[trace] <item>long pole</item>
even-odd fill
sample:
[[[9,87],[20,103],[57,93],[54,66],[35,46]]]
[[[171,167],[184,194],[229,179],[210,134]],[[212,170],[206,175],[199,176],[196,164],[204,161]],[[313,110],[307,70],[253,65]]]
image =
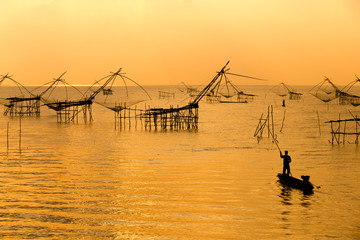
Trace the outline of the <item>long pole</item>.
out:
[[[273,132],[269,131],[269,132],[271,135],[276,146],[281,153],[281,150],[278,144],[277,138],[276,140]]]
[[[21,115],[19,118],[19,152],[21,152]]]
[[[282,122],[282,125],[280,131],[281,133],[284,125],[285,118],[286,110],[285,108]]]
[[[273,140],[279,151],[281,152],[281,150],[278,144],[277,138],[276,140],[274,136],[271,132],[271,134],[273,138]]]
[[[7,151],[9,151],[9,122],[7,122]]]
[[[358,128],[357,124],[358,126],[357,118],[358,120],[357,116],[357,114],[355,119],[356,125],[356,138],[355,143],[358,144],[359,133],[358,132]]]
[[[274,125],[273,112],[273,107],[271,104],[271,111],[272,125],[272,131],[274,134],[275,130]]]
[[[321,131],[320,120],[318,111],[317,110],[318,123],[319,131],[321,137]]]
[[[270,134],[270,106],[268,106],[268,114],[267,118],[268,120],[267,124],[268,132],[268,138]]]
[[[217,74],[207,86],[202,90],[190,104],[195,104],[195,105],[199,103],[200,101],[206,94],[211,87],[216,81],[219,77],[220,76],[225,73],[225,69],[229,63],[229,60],[225,65]]]

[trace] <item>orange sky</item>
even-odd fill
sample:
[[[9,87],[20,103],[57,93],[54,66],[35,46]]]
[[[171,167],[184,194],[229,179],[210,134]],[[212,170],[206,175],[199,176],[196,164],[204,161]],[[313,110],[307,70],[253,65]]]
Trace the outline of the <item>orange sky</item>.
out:
[[[121,67],[133,79],[142,85],[169,84],[178,84],[183,81],[189,84],[207,83],[229,59],[232,72],[269,79],[268,84],[277,84],[283,81],[289,85],[305,84],[314,86],[328,76],[335,84],[344,85],[354,80],[355,74],[360,75],[360,5],[358,0],[187,0],[17,0],[0,1],[1,16],[0,23],[1,44],[0,75],[11,73],[14,79],[25,85],[42,84],[51,80],[67,70],[66,79],[70,84],[91,84],[96,80]],[[242,80],[244,84],[258,83],[248,80]]]

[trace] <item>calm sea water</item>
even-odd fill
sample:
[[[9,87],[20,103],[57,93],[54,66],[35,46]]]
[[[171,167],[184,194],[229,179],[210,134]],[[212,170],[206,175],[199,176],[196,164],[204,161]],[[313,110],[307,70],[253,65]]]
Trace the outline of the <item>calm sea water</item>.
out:
[[[360,116],[360,109],[349,105],[325,104],[307,93],[308,87],[298,87],[305,95],[301,101],[286,101],[286,107],[281,107],[282,99],[269,91],[269,86],[243,86],[244,91],[258,95],[253,102],[245,104],[209,104],[201,101],[199,112],[200,122],[198,131],[157,131],[138,128],[115,130],[114,112],[96,104],[92,105],[94,121],[90,124],[57,124],[55,112],[42,106],[40,118],[26,117],[21,118],[21,152],[19,148],[19,118],[0,117],[0,239],[360,239],[360,191],[358,184],[360,177],[360,148],[354,144],[331,145],[330,127],[325,121],[351,117],[349,111]],[[288,150],[292,158],[291,168],[294,176],[310,175],[310,181],[321,188],[315,189],[313,194],[305,194],[298,190],[286,188],[277,182],[276,174],[282,170],[282,161],[276,147],[266,133],[259,143],[253,135],[262,113],[266,113],[269,105],[273,105],[275,129],[282,150]],[[147,87],[153,100],[147,104],[166,107],[172,104],[186,105],[186,95],[173,87]],[[158,90],[175,92],[176,100],[158,99]],[[8,122],[9,126],[9,150],[6,143]],[[285,110],[285,119],[282,132],[280,130]],[[137,108],[143,108],[146,103],[140,103]],[[349,137],[348,142],[355,142]]]

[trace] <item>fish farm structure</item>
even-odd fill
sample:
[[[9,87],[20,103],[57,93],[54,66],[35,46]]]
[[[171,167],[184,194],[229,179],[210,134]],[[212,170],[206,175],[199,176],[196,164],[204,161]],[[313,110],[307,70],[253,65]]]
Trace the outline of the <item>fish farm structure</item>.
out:
[[[189,130],[194,129],[198,129],[198,123],[199,117],[198,113],[199,103],[203,98],[204,96],[208,96],[208,92],[214,93],[218,90],[221,82],[228,79],[226,75],[232,75],[249,78],[260,80],[260,79],[255,78],[243,75],[235,74],[229,72],[229,67],[227,70],[228,61],[223,68],[219,71],[205,88],[200,91],[189,104],[181,107],[159,108],[149,108],[144,111],[141,115],[141,119],[144,119],[145,121],[144,125],[147,130],[152,128],[157,129],[159,128],[164,130],[167,129],[175,130],[178,129],[185,129]]]
[[[302,93],[296,92],[294,90],[290,89],[290,87],[285,84],[283,82],[272,88],[272,91],[276,94],[281,97],[285,97],[288,95],[290,100],[298,100],[302,99]]]
[[[112,95],[112,89],[105,89],[105,87],[117,77],[120,73],[121,69],[117,70],[119,71],[110,74],[102,79],[106,79],[105,83],[101,86],[100,86],[88,96],[85,95],[85,93],[81,93],[78,89],[71,85],[66,82],[62,78],[66,72],[56,79],[50,85],[41,95],[41,101],[49,108],[56,111],[58,123],[70,123],[72,122],[77,123],[80,115],[82,114],[83,119],[85,123],[89,123],[93,121],[92,112],[92,106],[94,98],[101,92],[105,95]],[[64,100],[54,99],[52,96],[56,87],[61,87],[65,89],[66,95],[66,99]],[[79,99],[69,99],[67,95],[69,86],[71,88],[81,96]],[[46,92],[51,92],[48,96],[43,95]],[[61,86],[58,84],[62,84]],[[48,85],[49,83],[45,84]]]
[[[340,100],[339,101],[344,104],[348,103],[354,106],[359,106],[360,104],[360,95],[358,95],[352,92],[352,90],[356,87],[355,84],[360,83],[360,79],[356,76],[356,80],[355,80],[351,82],[342,89],[339,96]]]
[[[345,144],[346,142],[351,143],[350,141],[353,140],[355,144],[359,144],[360,128],[360,118],[358,118],[358,116],[351,115],[354,117],[353,118],[345,119],[341,119],[339,114],[339,119],[337,120],[332,120],[325,123],[330,123],[331,131],[332,140],[331,138],[331,144],[341,144],[341,143]]]
[[[338,98],[338,103],[341,105],[345,105],[350,104],[354,106],[359,106],[360,104],[360,95],[355,93],[355,89],[359,87],[355,85],[359,83],[360,83],[360,80],[357,76],[355,80],[351,82],[342,89],[341,90],[331,82],[329,78],[325,78],[325,80],[321,82],[310,90],[310,94],[311,94],[317,98],[324,102],[329,102],[333,100]],[[358,91],[359,93],[359,89],[357,89]]]
[[[196,97],[200,92],[201,91],[196,88],[194,88],[187,86],[183,81],[182,83],[185,87],[186,88],[186,92],[188,93],[190,97]]]
[[[249,77],[247,76],[229,73],[229,69],[225,69],[229,63],[228,61],[225,65],[203,89],[185,106],[181,106],[165,108],[152,107],[148,106],[142,110],[131,108],[126,103],[118,104],[111,109],[116,112],[115,113],[116,128],[123,129],[129,127],[130,129],[131,119],[136,120],[134,126],[138,126],[138,121],[140,121],[143,128],[151,130],[151,129],[158,130],[185,130],[198,129],[199,115],[199,103],[206,95],[207,97],[209,91],[215,92],[220,81],[224,80],[226,74],[236,75],[243,77]]]
[[[326,103],[331,101],[339,97],[341,93],[341,91],[329,78],[325,77],[325,79],[311,89],[310,89],[309,93],[320,100]]]
[[[16,87],[19,91],[19,95],[17,96],[3,98],[0,100],[4,107],[4,111],[3,115],[6,116],[40,116],[40,96],[37,96],[28,91],[25,87],[18,82],[13,79],[9,74],[0,77],[0,85],[6,80],[10,80],[13,84],[14,83]]]
[[[66,72],[65,72],[52,82],[44,84],[42,87],[48,87],[41,94],[41,101],[50,109],[56,111],[57,119],[57,123],[70,123],[72,122],[77,123],[79,118],[80,112],[83,112],[84,122],[92,121],[92,115],[91,106],[92,102],[91,99],[87,99],[83,98],[76,100],[70,100],[68,96],[68,88],[70,88],[82,96],[84,95],[77,89],[73,86],[69,84],[62,78]],[[65,94],[62,94],[61,93],[61,98],[65,96],[65,99],[57,99],[53,96],[56,88],[61,88],[61,90],[65,90]],[[47,91],[50,93],[46,95]]]
[[[87,91],[92,93],[89,98],[93,102],[98,104],[108,109],[113,111],[115,114],[115,129],[123,129],[128,128],[130,129],[132,125],[137,129],[137,122],[142,120],[141,118],[141,114],[145,110],[137,109],[136,104],[137,104],[146,100],[151,100],[150,96],[144,88],[135,81],[126,75],[120,68],[117,72],[103,78],[95,82]],[[138,89],[139,87],[143,95],[141,96],[134,97],[129,94],[131,86],[129,85],[132,84]],[[131,121],[135,121],[133,124]]]
[[[199,106],[198,104],[212,86],[224,72],[225,67],[230,63],[228,62],[216,75],[208,85],[201,91],[196,95],[194,100],[193,100],[188,104],[184,106],[180,107],[179,106],[175,107],[171,106],[168,108],[156,108],[148,106],[143,110],[138,110],[137,114],[135,113],[136,109],[128,109],[125,105],[118,105],[115,118],[117,127],[118,125],[120,130],[126,127],[125,125],[127,122],[130,126],[130,118],[135,119],[135,126],[137,126],[137,121],[140,120],[143,128],[150,130],[167,130],[165,129],[174,130],[180,130],[185,129],[189,130],[194,129],[198,129],[198,110]],[[188,90],[192,88],[187,88],[189,93],[193,94],[196,91]],[[131,110],[136,114],[131,115]],[[128,114],[125,114],[127,110]]]
[[[8,98],[6,99],[10,102],[4,105],[5,107],[4,112],[4,116],[40,116],[40,97],[35,96],[33,97],[28,97],[30,98],[22,97],[13,97]]]
[[[145,129],[155,129],[155,130],[159,129],[164,130],[168,129],[173,130],[180,130],[185,129],[189,130],[198,128],[198,103],[191,103],[187,105],[182,107],[175,107],[177,108],[171,107],[166,109],[162,108],[151,108],[147,109],[141,113],[140,118],[143,120]]]
[[[159,99],[168,99],[173,98],[174,100],[175,96],[175,93],[171,92],[159,91]]]
[[[256,80],[267,81],[264,79],[257,78],[228,72],[229,68],[221,74],[219,79],[209,91],[206,95],[206,101],[209,103],[248,103],[249,101],[253,101],[256,95],[252,94],[245,93],[241,90],[229,79],[228,75],[231,75],[241,77],[248,78]]]

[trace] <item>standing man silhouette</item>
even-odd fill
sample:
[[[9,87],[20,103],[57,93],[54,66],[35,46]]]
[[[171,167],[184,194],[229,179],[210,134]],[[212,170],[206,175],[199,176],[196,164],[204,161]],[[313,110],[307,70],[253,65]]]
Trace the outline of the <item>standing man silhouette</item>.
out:
[[[290,173],[290,166],[291,158],[288,154],[288,152],[286,149],[285,154],[284,156],[280,150],[280,157],[283,158],[283,175],[289,175]]]

